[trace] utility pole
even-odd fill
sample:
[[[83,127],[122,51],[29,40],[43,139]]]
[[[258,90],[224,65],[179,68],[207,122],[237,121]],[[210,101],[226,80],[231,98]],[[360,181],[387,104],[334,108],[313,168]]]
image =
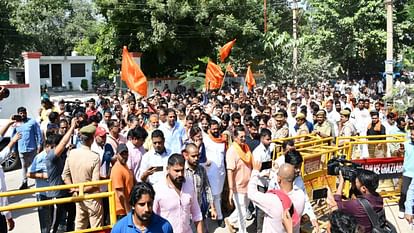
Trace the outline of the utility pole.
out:
[[[294,42],[293,51],[293,56],[292,60],[293,66],[293,78],[295,82],[296,80],[297,71],[298,57],[297,38],[297,25],[298,9],[299,11],[297,0],[293,0],[292,4],[293,18],[293,38]]]
[[[386,95],[388,96],[392,94],[393,82],[393,29],[393,0],[384,0],[387,12],[387,33],[386,54],[385,68],[386,76]]]
[[[267,31],[267,4],[266,0],[264,0],[264,33],[268,32]]]

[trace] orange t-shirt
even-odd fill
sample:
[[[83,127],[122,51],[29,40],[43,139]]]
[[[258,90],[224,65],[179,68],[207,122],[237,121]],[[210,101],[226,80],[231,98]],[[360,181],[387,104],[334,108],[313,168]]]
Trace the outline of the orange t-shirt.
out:
[[[119,197],[116,192],[116,189],[123,188],[124,192],[124,195],[127,201],[129,202],[134,183],[134,178],[132,173],[128,168],[126,165],[122,165],[119,161],[117,161],[112,168],[110,177],[112,181],[113,192],[114,191],[115,191],[116,199],[116,214],[119,215],[125,215],[127,214],[125,209],[121,204]]]

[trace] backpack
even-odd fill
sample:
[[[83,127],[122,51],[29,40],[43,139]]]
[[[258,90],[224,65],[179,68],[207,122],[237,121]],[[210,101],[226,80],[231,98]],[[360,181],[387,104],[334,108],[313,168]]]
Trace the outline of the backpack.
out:
[[[395,226],[388,221],[386,219],[385,214],[385,210],[383,209],[378,213],[375,212],[368,201],[368,200],[361,198],[357,198],[358,202],[362,205],[369,218],[372,225],[372,233],[397,233]]]

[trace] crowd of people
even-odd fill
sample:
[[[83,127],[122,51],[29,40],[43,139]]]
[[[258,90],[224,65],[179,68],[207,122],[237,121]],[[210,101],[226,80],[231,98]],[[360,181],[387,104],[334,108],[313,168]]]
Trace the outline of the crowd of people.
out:
[[[117,224],[113,227],[112,232],[154,232],[197,233],[212,232],[211,225],[206,223],[208,219],[219,227],[226,227],[232,232],[247,233],[248,221],[254,217],[255,233],[299,232],[303,215],[307,215],[315,231],[320,231],[317,217],[312,207],[300,171],[304,159],[294,145],[302,138],[284,143],[282,156],[271,162],[275,145],[271,140],[294,136],[312,134],[322,138],[343,136],[405,134],[408,140],[402,144],[361,145],[353,150],[353,158],[378,158],[403,155],[405,159],[399,217],[412,221],[412,207],[414,203],[414,161],[414,108],[408,108],[405,115],[398,114],[391,104],[383,101],[384,87],[381,81],[370,82],[354,81],[321,82],[313,86],[272,85],[245,93],[242,87],[234,86],[204,93],[178,85],[173,91],[166,86],[162,91],[155,89],[149,97],[139,97],[128,91],[106,96],[99,95],[86,101],[85,105],[60,101],[56,104],[47,98],[43,99],[39,116],[28,117],[25,106],[17,108],[17,116],[12,116],[7,126],[0,130],[0,135],[13,126],[13,135],[9,144],[0,154],[0,162],[8,157],[12,151],[19,156],[22,166],[22,182],[20,189],[28,189],[27,178],[35,179],[36,188],[111,179],[112,191],[103,186],[86,186],[82,190],[74,189],[37,193],[37,201],[110,191],[115,192]],[[92,199],[79,202],[38,208],[41,233],[60,232],[98,227],[109,224],[109,205],[107,199]],[[374,226],[359,199],[343,200],[342,195],[344,180],[339,174],[337,192],[326,197],[332,209],[330,232],[372,232]],[[385,220],[382,197],[376,192],[379,182],[378,175],[371,171],[359,170],[355,180],[355,187],[361,197]],[[10,212],[0,214],[0,233],[13,229],[14,223]],[[3,172],[0,168],[1,189],[6,192]],[[7,205],[7,199],[1,198],[0,205]]]

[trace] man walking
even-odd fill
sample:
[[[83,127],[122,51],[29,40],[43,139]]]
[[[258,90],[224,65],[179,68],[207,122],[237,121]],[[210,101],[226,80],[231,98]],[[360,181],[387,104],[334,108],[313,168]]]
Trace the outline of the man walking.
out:
[[[114,233],[137,232],[173,233],[173,229],[170,223],[165,219],[158,215],[153,212],[153,204],[155,196],[155,192],[153,188],[150,183],[139,182],[134,188],[131,194],[130,203],[132,210],[128,215],[116,223],[111,232]],[[136,231],[137,228],[140,231]]]
[[[247,187],[251,171],[251,167],[252,155],[249,148],[245,142],[246,138],[246,134],[244,126],[240,125],[235,128],[234,132],[235,140],[227,152],[226,158],[227,166],[227,174],[229,189],[229,201],[231,205],[234,202],[235,209],[231,215],[226,219],[226,223],[232,230],[237,225],[240,233],[246,233],[246,218],[247,208],[249,201],[247,197]]]
[[[204,233],[203,228],[203,223],[201,211],[197,200],[197,196],[194,189],[193,183],[191,179],[185,179],[185,158],[180,154],[174,154],[169,157],[166,177],[153,186],[156,194],[154,201],[154,212],[167,219],[173,227],[174,233],[192,233],[191,225],[191,221],[194,222],[197,233]]]
[[[201,210],[204,220],[209,208],[210,210],[212,219],[215,220],[217,215],[216,212],[210,185],[206,172],[205,168],[199,164],[200,154],[198,146],[192,143],[187,144],[183,153],[186,160],[185,173],[185,177],[193,180],[194,188],[196,192],[197,196],[197,200]]]
[[[226,139],[220,135],[220,127],[219,123],[215,120],[210,120],[208,135],[204,136],[203,140],[206,152],[207,161],[206,166],[207,174],[211,188],[212,193],[215,207],[216,208],[218,225],[223,227],[223,216],[221,208],[221,197],[223,190],[224,183],[226,175],[225,163],[226,143]]]
[[[127,161],[129,156],[128,147],[124,144],[120,144],[117,149],[117,153],[116,156],[117,160],[114,165],[112,169],[110,177],[113,183],[112,185],[116,195],[116,211],[117,219],[121,219],[123,217],[129,212],[130,212],[131,208],[129,201],[130,196],[134,183],[134,178],[131,171],[127,166]]]
[[[270,130],[265,128],[261,130],[260,135],[260,143],[253,152],[253,159],[262,163],[265,162],[272,162],[272,153],[275,145],[271,145],[271,134],[272,134]],[[266,169],[261,171],[258,178],[257,186],[257,190],[263,193],[267,192],[268,187],[269,183],[271,169]],[[257,228],[257,233],[261,233],[262,229],[263,221],[265,214],[262,209],[261,209],[256,206]]]
[[[28,188],[26,175],[28,167],[30,166],[33,160],[35,155],[41,152],[43,143],[42,135],[39,124],[33,119],[27,117],[27,112],[25,107],[20,107],[17,109],[17,113],[20,117],[16,122],[19,126],[14,129],[13,135],[17,133],[21,133],[21,139],[18,141],[17,146],[21,163],[22,169],[22,184],[19,189],[22,190]]]

